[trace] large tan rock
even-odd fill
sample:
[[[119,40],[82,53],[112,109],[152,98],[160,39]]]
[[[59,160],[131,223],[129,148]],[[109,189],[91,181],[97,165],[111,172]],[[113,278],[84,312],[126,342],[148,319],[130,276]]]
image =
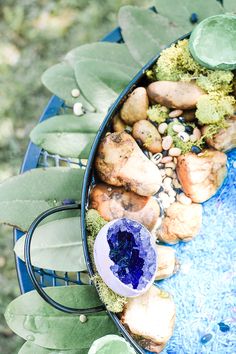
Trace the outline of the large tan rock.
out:
[[[133,91],[122,106],[120,114],[122,119],[125,123],[129,125],[133,125],[136,121],[147,119],[147,112],[149,104],[148,96],[145,88],[143,87],[138,87]]]
[[[166,211],[166,216],[165,216],[161,226],[157,233],[157,236],[160,241],[165,242],[170,244],[174,244],[180,241],[189,241],[199,233],[202,221],[202,205],[193,203],[189,205],[185,205],[178,202],[174,202]]]
[[[204,91],[200,88],[193,82],[185,82],[177,81],[179,82],[167,81],[157,81],[152,83],[147,87],[147,91],[149,98],[153,101],[169,108],[174,108],[183,110],[188,109],[196,108],[196,104],[200,96],[204,94]]]
[[[216,193],[217,190],[222,184],[227,172],[226,164],[227,160],[227,156],[222,152],[206,149],[201,153],[197,155],[193,153],[187,153],[178,157],[176,170],[179,180],[186,195],[191,198],[193,202],[199,203],[203,202],[207,200]]]
[[[145,349],[155,353],[160,353],[163,349],[169,339],[172,335],[175,321],[175,305],[171,296],[171,295],[153,285],[147,292],[140,296],[133,298],[129,298],[121,317],[121,321],[136,338],[139,344]]]
[[[96,209],[103,218],[108,221],[111,221],[115,219],[120,218],[126,217],[139,222],[150,230],[154,227],[160,215],[160,208],[155,198],[151,197],[139,196],[133,192],[129,192],[122,188],[117,187],[113,187],[103,184],[97,184],[92,190],[90,194],[90,204],[91,208]]]
[[[226,120],[227,128],[221,129],[217,134],[216,133],[212,139],[207,139],[207,141],[208,145],[218,150],[223,151],[228,151],[236,147],[236,115],[233,115],[233,116]],[[203,136],[206,132],[208,128],[208,126],[204,126],[202,129]]]
[[[101,180],[106,183],[115,186],[123,186],[126,190],[130,190],[142,196],[150,196],[155,194],[160,188],[162,180],[160,171],[156,165],[146,157],[133,138],[133,137],[125,132],[113,133],[106,136],[100,143],[95,161],[95,168]]]

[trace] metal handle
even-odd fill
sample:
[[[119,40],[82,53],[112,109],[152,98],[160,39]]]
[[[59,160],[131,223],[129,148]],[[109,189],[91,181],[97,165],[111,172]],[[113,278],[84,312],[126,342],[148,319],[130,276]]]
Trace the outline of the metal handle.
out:
[[[31,262],[31,242],[35,231],[40,222],[49,216],[58,212],[67,210],[71,210],[80,209],[80,204],[68,204],[65,205],[54,207],[42,213],[34,220],[29,229],[26,235],[24,251],[25,261],[27,270],[31,280],[36,290],[41,297],[49,304],[58,310],[64,312],[72,314],[88,314],[102,311],[106,310],[104,305],[86,309],[80,309],[68,307],[61,304],[57,302],[48,295],[41,286],[38,281],[34,273],[33,266]]]

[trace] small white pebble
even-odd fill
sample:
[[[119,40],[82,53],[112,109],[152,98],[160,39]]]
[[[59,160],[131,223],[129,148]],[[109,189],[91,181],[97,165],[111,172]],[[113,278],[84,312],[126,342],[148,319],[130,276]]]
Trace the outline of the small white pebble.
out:
[[[159,198],[161,199],[163,207],[166,209],[167,208],[170,206],[170,198],[166,193],[162,192],[161,191],[158,195]]]
[[[155,164],[161,163],[160,162],[162,159],[163,155],[161,153],[157,153],[155,154],[151,157],[151,161]]]
[[[201,132],[196,126],[193,131],[193,134],[196,138],[198,141],[201,137]]]
[[[166,163],[167,163],[171,162],[173,158],[170,156],[166,156],[162,158],[161,162],[165,164]]]
[[[160,173],[163,178],[165,175],[165,169],[160,169]]]
[[[177,164],[177,160],[178,161],[176,157],[174,157],[173,160],[175,164]]]
[[[172,205],[176,200],[175,196],[170,196],[169,200]]]
[[[87,316],[82,314],[79,316],[79,319],[81,323],[85,323],[87,320]]]
[[[158,126],[158,130],[160,134],[164,134],[168,126],[167,123],[162,123]]]
[[[197,140],[196,136],[192,134],[191,136],[190,134],[190,141],[192,142],[196,142]]]
[[[173,111],[169,113],[169,117],[172,118],[178,117],[182,115],[183,113],[183,111],[178,109],[174,110]]]
[[[177,178],[174,178],[173,181],[173,186],[176,188],[181,188],[182,187]]]
[[[188,142],[190,138],[189,134],[188,134],[185,132],[180,132],[179,134],[178,132],[178,137],[184,142]]]
[[[182,155],[181,154],[181,149],[176,147],[172,148],[170,148],[169,153],[170,156],[174,156],[174,157]]]
[[[172,128],[173,128],[173,130],[177,133],[184,132],[185,128],[182,124],[174,124]]]
[[[113,188],[109,187],[106,189],[110,192],[113,190],[111,189]]]
[[[74,104],[73,107],[73,111],[76,116],[80,116],[84,114],[84,112],[82,104],[79,102],[78,102]]]
[[[177,198],[178,201],[182,204],[186,205],[190,205],[192,204],[192,200],[183,193],[180,193]]]
[[[169,135],[165,136],[162,140],[162,147],[164,150],[168,150],[171,146],[173,141],[172,137]]]
[[[72,90],[71,93],[72,97],[76,98],[80,96],[80,90],[76,88]]]
[[[174,170],[176,168],[176,164],[175,163],[171,161],[171,162],[166,163],[165,166],[167,168],[172,168]]]
[[[166,177],[163,182],[163,185],[166,189],[167,187],[169,191],[169,187],[170,188],[172,183],[172,179],[170,177]]]
[[[176,195],[176,191],[172,189],[168,190],[168,195],[171,197],[175,197]]]
[[[176,172],[173,172],[173,174],[172,178],[177,178],[177,176]]]
[[[165,170],[166,176],[171,177],[173,176],[173,169],[171,168],[166,168]]]

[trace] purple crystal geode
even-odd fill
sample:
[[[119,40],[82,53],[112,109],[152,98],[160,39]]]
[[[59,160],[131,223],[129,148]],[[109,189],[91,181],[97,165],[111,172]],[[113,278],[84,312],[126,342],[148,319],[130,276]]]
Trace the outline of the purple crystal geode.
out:
[[[126,218],[122,218],[111,222],[105,225],[98,234],[94,246],[94,258],[97,269],[104,282],[114,291],[119,294],[125,296],[135,296],[139,295],[147,290],[154,280],[157,268],[157,252],[154,238],[146,228],[141,224],[135,221]]]

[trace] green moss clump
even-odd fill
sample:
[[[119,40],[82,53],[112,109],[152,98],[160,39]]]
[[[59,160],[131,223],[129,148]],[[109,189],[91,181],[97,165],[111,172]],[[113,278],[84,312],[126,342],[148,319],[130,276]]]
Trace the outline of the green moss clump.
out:
[[[230,71],[224,71],[220,70],[212,71],[208,70],[208,72],[206,76],[202,75],[199,76],[196,81],[198,85],[199,86],[204,90],[207,92],[218,91],[225,95],[233,91],[233,80],[234,76],[232,72]]]
[[[124,306],[127,302],[126,298],[117,294],[110,289],[104,282],[97,272],[92,278],[92,280],[96,286],[99,296],[102,301],[106,306],[108,310],[117,313],[123,310]],[[88,244],[89,252],[91,257],[94,270],[96,270],[96,268],[93,255],[94,243],[97,235],[101,229],[107,222],[100,215],[95,209],[89,209],[86,215],[86,223],[88,234]]]
[[[148,118],[152,121],[160,124],[161,123],[165,121],[168,117],[169,113],[170,110],[166,107],[159,104],[157,104],[150,107],[147,112]]]
[[[89,234],[89,238],[90,236],[94,241],[98,233],[101,229],[107,222],[108,221],[105,221],[95,209],[89,209],[86,215],[86,222],[87,230]]]
[[[187,141],[189,142],[184,142],[179,138],[177,134],[173,129],[173,125],[179,124],[175,122],[173,122],[168,125],[168,135],[172,136],[174,146],[180,149],[181,149],[183,155],[184,153],[190,152],[193,145],[198,147],[202,149],[204,147],[205,143],[204,139],[202,137],[198,140],[195,142]],[[195,124],[191,123],[186,124],[189,126],[191,126],[194,128],[196,127]]]
[[[100,276],[96,272],[96,276],[95,274],[92,279],[95,284],[98,291],[99,296],[102,301],[106,306],[107,309],[112,312],[117,313],[122,312],[126,303],[127,303],[127,298],[119,295],[114,292],[105,284]]]
[[[196,80],[197,84],[203,89],[207,92],[217,91],[221,90],[221,93],[227,94],[232,91],[233,81],[234,76],[231,71],[215,70],[211,70],[204,67],[197,63],[193,58],[190,53],[188,46],[188,39],[179,42],[166,49],[161,53],[160,57],[154,70],[157,80],[178,81],[187,81]],[[149,77],[154,76],[149,73]]]
[[[220,93],[216,92],[212,92],[207,95],[204,95],[199,98],[197,104],[196,116],[199,121],[203,124],[217,124],[221,122],[225,118],[233,114],[234,112],[234,106],[236,103],[236,101],[233,96],[226,96]]]

